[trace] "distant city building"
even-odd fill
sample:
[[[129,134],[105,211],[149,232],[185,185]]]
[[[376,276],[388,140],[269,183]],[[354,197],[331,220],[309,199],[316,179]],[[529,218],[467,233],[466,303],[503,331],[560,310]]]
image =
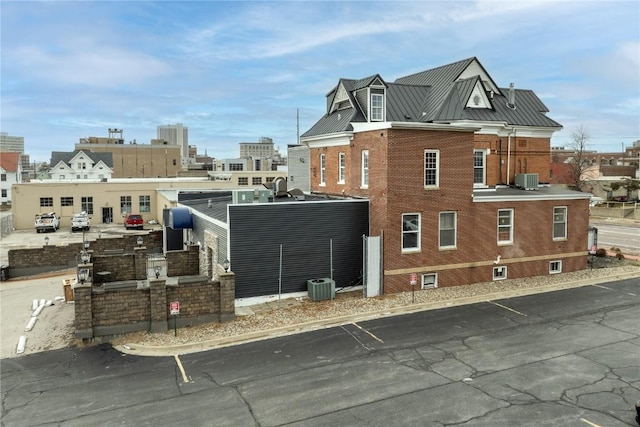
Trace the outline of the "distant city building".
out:
[[[190,162],[188,138],[188,127],[184,126],[180,123],[173,125],[170,124],[166,125],[157,126],[157,139],[167,141],[171,145],[178,145],[181,149],[181,156],[182,164],[186,164]]]
[[[24,137],[20,136],[11,136],[6,132],[0,132],[0,151],[5,152],[15,152],[24,153]]]
[[[258,142],[256,143],[243,142],[239,143],[240,149],[240,158],[245,159],[252,159],[252,170],[277,170],[278,166],[286,165],[286,161],[274,146],[273,139],[266,137],[260,137]]]
[[[181,146],[173,145],[163,139],[151,140],[151,144],[139,144],[134,140],[124,145],[123,129],[109,129],[109,137],[89,137],[80,139],[80,143],[75,145],[75,150],[90,151],[94,153],[112,153],[112,178],[143,178],[176,177],[182,169],[181,160]]]

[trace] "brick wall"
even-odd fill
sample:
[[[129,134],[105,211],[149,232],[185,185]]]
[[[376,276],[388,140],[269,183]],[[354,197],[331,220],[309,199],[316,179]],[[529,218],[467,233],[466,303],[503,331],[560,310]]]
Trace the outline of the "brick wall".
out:
[[[88,340],[113,336],[136,331],[162,332],[172,328],[174,319],[170,312],[170,303],[176,301],[180,303],[180,313],[176,318],[178,327],[182,327],[217,321],[229,321],[235,319],[235,274],[222,272],[219,281],[212,281],[202,276],[185,277],[168,285],[164,279],[151,279],[147,281],[120,282],[116,288],[107,289],[89,284],[79,285],[74,288],[76,337]]]
[[[474,149],[489,149],[489,153],[486,157],[486,183],[490,186],[507,183],[507,167],[509,167],[509,183],[514,184],[515,174],[526,173],[536,173],[539,177],[539,182],[544,183],[550,182],[550,138],[524,138],[516,136],[511,136],[511,147],[509,151],[509,138],[492,135],[476,134],[474,138]]]
[[[48,245],[37,248],[10,249],[8,253],[9,265],[9,277],[17,277],[59,270],[63,270],[74,267],[80,262],[79,257],[80,253],[83,249],[82,243],[71,243],[63,245]],[[128,234],[120,237],[103,237],[93,240],[89,239],[90,245],[89,250],[95,255],[120,251],[124,252],[132,252],[137,245],[137,239],[141,234]],[[149,252],[162,252],[162,241],[163,237],[161,229],[143,235],[143,244]],[[108,270],[115,272],[117,267],[106,267],[100,266],[96,271]]]

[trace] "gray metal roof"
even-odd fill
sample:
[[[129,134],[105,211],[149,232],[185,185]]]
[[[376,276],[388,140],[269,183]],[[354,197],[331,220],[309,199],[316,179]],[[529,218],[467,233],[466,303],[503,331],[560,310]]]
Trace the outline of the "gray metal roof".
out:
[[[447,123],[459,120],[471,120],[487,122],[503,122],[511,125],[560,128],[560,124],[546,116],[548,109],[532,90],[515,89],[515,108],[509,108],[507,104],[509,89],[499,88],[476,58],[472,57],[450,64],[396,79],[395,83],[386,83],[386,120],[394,122],[430,122]],[[301,137],[309,137],[353,130],[351,122],[366,122],[366,115],[355,100],[354,91],[367,87],[377,79],[384,81],[378,74],[361,79],[340,79],[339,83],[328,94],[328,112],[338,88],[341,83],[347,91],[354,107],[326,114],[306,132]],[[468,98],[477,84],[481,84],[486,89],[492,108],[466,108]],[[459,78],[467,68],[474,63],[487,75],[488,81],[483,82],[479,75],[463,79]],[[491,98],[486,84],[499,89]]]
[[[197,195],[178,202],[182,205],[188,207],[204,215],[227,224],[227,205],[232,204],[232,197],[231,192],[223,192],[212,195],[202,194],[199,199]],[[292,197],[275,197],[272,203],[291,203],[295,204],[309,202],[342,201],[357,201],[357,199],[345,199],[337,197],[333,197],[329,198],[324,195],[316,195],[304,194],[304,200],[296,200]]]
[[[94,152],[86,150],[75,150],[71,152],[60,152],[54,151],[51,155],[51,162],[50,164],[52,167],[56,165],[61,161],[68,165],[71,160],[79,153],[82,152],[90,159],[95,163],[101,161],[110,168],[113,168],[113,157],[112,153],[108,152]]]

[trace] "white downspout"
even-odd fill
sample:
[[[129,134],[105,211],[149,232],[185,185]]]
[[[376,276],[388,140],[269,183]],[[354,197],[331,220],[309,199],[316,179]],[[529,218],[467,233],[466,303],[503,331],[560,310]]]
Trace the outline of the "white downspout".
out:
[[[507,168],[507,186],[511,185],[510,184],[510,161],[511,153],[510,155],[511,143],[511,137],[513,134],[515,139],[516,132],[515,128],[512,127],[512,129],[508,136],[508,147]]]

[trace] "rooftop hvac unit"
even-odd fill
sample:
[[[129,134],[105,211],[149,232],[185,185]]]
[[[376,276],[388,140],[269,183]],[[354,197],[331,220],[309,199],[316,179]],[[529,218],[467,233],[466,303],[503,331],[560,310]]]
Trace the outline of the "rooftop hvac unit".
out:
[[[335,298],[335,281],[329,278],[321,278],[319,279],[311,279],[307,280],[307,286],[308,294],[309,298],[313,301],[327,300]]]
[[[538,174],[515,174],[515,186],[527,190],[538,190]]]
[[[232,194],[232,204],[239,204],[254,203],[254,190],[235,190]]]
[[[262,190],[257,190],[257,196],[256,201],[259,203],[267,203],[271,200],[273,199],[273,193],[271,190],[263,189],[265,190],[260,189]]]

